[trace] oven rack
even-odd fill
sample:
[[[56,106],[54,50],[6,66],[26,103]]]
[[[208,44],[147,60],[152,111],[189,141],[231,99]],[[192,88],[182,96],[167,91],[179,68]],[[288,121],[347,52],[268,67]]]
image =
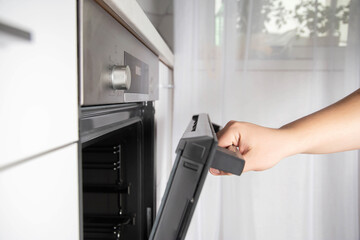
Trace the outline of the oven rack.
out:
[[[84,215],[84,232],[86,236],[86,239],[120,239],[121,234],[123,227],[131,225],[135,225],[135,215],[124,214],[116,216],[110,215]],[[107,237],[103,235],[109,236]]]
[[[93,193],[117,193],[126,194],[130,195],[131,185],[132,184],[128,184],[124,186],[124,184],[84,184],[83,186],[83,190],[84,192]]]

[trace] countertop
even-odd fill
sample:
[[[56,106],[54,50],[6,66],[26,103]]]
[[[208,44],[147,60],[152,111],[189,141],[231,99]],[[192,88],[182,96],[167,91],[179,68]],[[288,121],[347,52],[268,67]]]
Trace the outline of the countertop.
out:
[[[168,67],[173,68],[174,64],[174,55],[170,49],[146,15],[138,3],[134,0],[96,0],[101,5],[111,14],[126,27],[136,36],[149,48],[158,56],[160,60],[168,66]]]

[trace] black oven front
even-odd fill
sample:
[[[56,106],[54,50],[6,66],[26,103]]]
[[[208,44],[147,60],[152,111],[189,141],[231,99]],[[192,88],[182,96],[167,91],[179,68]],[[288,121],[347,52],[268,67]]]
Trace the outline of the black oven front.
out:
[[[83,223],[83,239],[130,239],[134,240],[147,239],[153,223],[155,207],[154,136],[154,110],[152,102],[137,103],[90,107],[82,108],[80,124],[81,132],[82,158],[82,201]]]

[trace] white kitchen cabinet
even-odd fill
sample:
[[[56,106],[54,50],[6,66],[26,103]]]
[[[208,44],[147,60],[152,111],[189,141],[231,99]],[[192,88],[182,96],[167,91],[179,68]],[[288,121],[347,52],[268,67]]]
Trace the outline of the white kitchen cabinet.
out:
[[[156,155],[157,167],[157,209],[161,202],[162,195],[163,195],[172,166],[173,161],[172,142],[172,134],[173,112],[173,93],[174,89],[173,80],[173,71],[161,62],[159,62],[159,100],[155,102],[156,135],[157,143]]]
[[[77,144],[71,144],[71,145],[43,155],[37,158],[18,163],[7,168],[0,170],[0,239],[7,240],[32,239],[41,240],[72,240],[79,239],[79,213],[78,182],[78,157]]]
[[[36,0],[18,0],[14,1],[0,0],[0,50],[0,144],[1,148],[0,163],[0,168],[24,159],[78,140],[78,113],[77,72],[76,1],[70,0],[58,1]],[[20,29],[31,34],[30,40],[7,31],[4,25]],[[20,231],[24,226],[18,226]]]

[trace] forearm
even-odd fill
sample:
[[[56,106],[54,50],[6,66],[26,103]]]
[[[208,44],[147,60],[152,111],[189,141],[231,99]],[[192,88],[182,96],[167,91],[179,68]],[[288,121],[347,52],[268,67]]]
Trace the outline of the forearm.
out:
[[[320,153],[331,153],[356,149],[360,149],[360,89],[350,95],[330,106],[312,114],[288,124],[280,128],[280,132],[289,140],[285,143],[290,151],[285,155],[291,155],[299,153],[311,153],[315,154]]]

